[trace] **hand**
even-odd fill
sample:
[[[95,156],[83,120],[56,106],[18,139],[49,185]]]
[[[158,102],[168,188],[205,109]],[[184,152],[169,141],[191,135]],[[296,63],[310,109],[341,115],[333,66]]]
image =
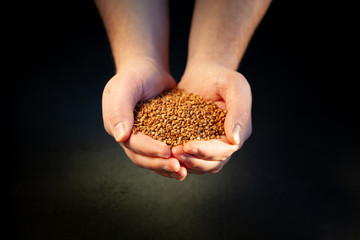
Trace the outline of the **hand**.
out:
[[[125,63],[121,64],[115,76],[111,78],[105,87],[102,101],[104,126],[107,132],[115,138],[121,145],[124,149],[127,155],[137,166],[151,170],[162,176],[174,178],[181,180],[185,179],[187,172],[185,167],[181,165],[177,159],[171,156],[171,150],[165,143],[155,140],[141,133],[132,134],[132,129],[134,121],[134,115],[133,111],[136,104],[140,101],[146,100],[156,96],[166,89],[175,87],[176,83],[167,71],[158,66],[154,60],[144,57],[136,57],[138,58],[129,60]]]
[[[227,115],[225,121],[225,135],[220,139],[215,139],[207,141],[191,141],[182,146],[178,146],[172,149],[172,153],[181,163],[187,167],[189,173],[203,174],[208,172],[215,173],[221,170],[224,165],[228,162],[232,154],[239,149],[250,135],[252,130],[251,117],[251,105],[252,99],[250,86],[244,76],[235,71],[214,63],[204,63],[200,64],[193,64],[188,67],[178,86],[188,92],[194,93],[214,102],[220,108],[227,111]]]

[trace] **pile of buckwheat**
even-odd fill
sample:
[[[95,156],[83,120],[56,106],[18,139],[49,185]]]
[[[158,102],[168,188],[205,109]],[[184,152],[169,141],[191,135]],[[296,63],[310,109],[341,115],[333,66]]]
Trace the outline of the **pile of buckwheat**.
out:
[[[133,132],[141,132],[157,140],[164,142],[171,148],[178,145],[182,145],[191,140],[207,140],[219,138],[224,134],[224,124],[226,112],[216,106],[214,102],[206,100],[200,96],[193,94],[177,88],[166,91],[154,98],[138,103],[134,110],[134,121]]]

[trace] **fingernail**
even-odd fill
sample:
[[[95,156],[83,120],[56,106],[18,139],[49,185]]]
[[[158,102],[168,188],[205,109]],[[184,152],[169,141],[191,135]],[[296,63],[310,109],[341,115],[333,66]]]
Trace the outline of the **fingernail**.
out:
[[[240,141],[241,127],[237,124],[235,124],[233,128],[233,131],[232,132],[235,143],[238,144],[240,143]]]
[[[125,126],[124,122],[121,122],[117,124],[114,128],[114,136],[116,141],[118,142],[122,139],[125,134]]]

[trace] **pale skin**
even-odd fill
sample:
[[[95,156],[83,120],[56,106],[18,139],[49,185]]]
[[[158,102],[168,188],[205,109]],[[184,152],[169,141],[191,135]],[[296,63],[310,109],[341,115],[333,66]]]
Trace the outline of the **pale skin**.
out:
[[[239,149],[250,135],[252,130],[251,119],[251,109],[252,97],[249,83],[243,75],[236,71],[253,33],[266,12],[270,4],[271,0],[196,0],[190,33],[187,65],[178,87],[213,101],[221,108],[228,111],[225,123],[225,136],[220,139],[205,141],[191,141],[182,146],[171,149],[164,143],[155,140],[141,133],[132,134],[133,118],[133,110],[137,102],[151,98],[159,94],[164,90],[175,87],[176,83],[169,73],[168,56],[169,26],[167,0],[95,0],[108,34],[116,66],[116,73],[109,81],[105,87],[103,94],[103,117],[105,129],[124,149],[128,156],[137,166],[151,170],[162,176],[184,181],[188,173],[202,174],[207,173],[217,173],[228,162],[232,154]]]

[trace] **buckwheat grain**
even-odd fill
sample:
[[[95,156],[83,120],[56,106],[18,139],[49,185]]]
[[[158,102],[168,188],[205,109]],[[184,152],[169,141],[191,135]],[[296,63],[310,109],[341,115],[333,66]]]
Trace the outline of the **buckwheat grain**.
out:
[[[134,110],[134,121],[133,132],[141,132],[157,140],[164,142],[172,148],[178,145],[183,145],[187,142],[193,140],[208,140],[218,138],[225,134],[224,129],[224,124],[226,112],[216,106],[214,102],[205,100],[203,97],[175,88],[166,91],[154,98],[138,103]]]

